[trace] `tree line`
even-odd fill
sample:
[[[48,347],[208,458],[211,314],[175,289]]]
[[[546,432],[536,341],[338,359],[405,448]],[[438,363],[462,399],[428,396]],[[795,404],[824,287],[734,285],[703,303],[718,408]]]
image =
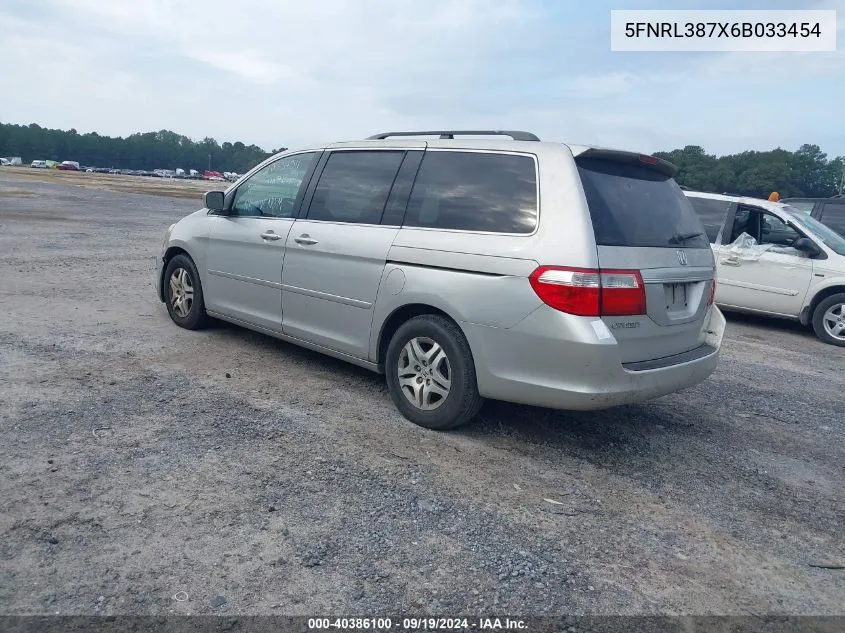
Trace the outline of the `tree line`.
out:
[[[689,146],[667,152],[658,152],[654,154],[678,166],[676,178],[679,184],[693,190],[717,193],[728,193],[760,198],[766,198],[775,190],[783,197],[828,197],[838,193],[843,184],[845,161],[843,155],[831,160],[817,145],[805,144],[793,152],[778,148],[770,151],[749,151],[718,157],[706,154],[705,150],[699,146]]]
[[[0,123],[0,156],[21,156],[26,164],[34,159],[55,160],[74,160],[83,165],[145,170],[182,168],[186,169],[244,172],[274,153],[286,149],[280,148],[267,152],[258,146],[227,142],[220,143],[209,137],[196,141],[168,130],[133,134],[125,138],[102,136],[95,132],[80,134],[74,129],[62,130],[43,128],[36,124],[22,125]],[[736,194],[765,198],[773,191],[778,191],[782,197],[827,197],[837,193],[842,183],[845,157],[830,158],[816,145],[805,144],[793,152],[778,148],[770,151],[748,151],[719,157],[707,154],[702,147],[692,145],[666,152],[654,153],[678,166],[677,182],[690,189],[711,192]]]
[[[285,148],[268,152],[255,145],[246,145],[241,142],[219,144],[215,139],[207,137],[198,142],[168,130],[133,134],[124,138],[103,136],[95,132],[80,134],[74,129],[62,130],[43,128],[37,124],[21,125],[0,123],[0,156],[21,156],[25,164],[35,160],[72,160],[88,166],[139,170],[168,169],[195,169],[201,172],[206,169],[243,173],[272,154]]]

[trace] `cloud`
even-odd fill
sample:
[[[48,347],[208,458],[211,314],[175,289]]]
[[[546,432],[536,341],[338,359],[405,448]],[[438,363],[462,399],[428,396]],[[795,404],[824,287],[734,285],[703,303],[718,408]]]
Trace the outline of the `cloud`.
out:
[[[0,2],[0,32],[6,34],[0,65],[0,115],[4,120],[119,134],[166,128],[197,138],[207,136],[271,147],[295,147],[318,142],[355,138],[398,128],[481,127],[528,129],[546,138],[650,150],[695,143],[717,152],[813,141],[831,153],[845,153],[845,145],[829,132],[842,120],[838,112],[845,99],[843,53],[785,54],[737,53],[622,54],[609,51],[609,9],[583,3],[470,0],[322,0],[310,3],[290,0],[204,0],[202,5],[166,0],[45,0],[39,3]]]
[[[187,53],[190,57],[216,68],[242,77],[252,82],[262,84],[273,84],[283,78],[290,78],[294,76],[292,70],[274,62],[262,58],[260,54],[254,50],[246,50],[235,52],[197,51]]]

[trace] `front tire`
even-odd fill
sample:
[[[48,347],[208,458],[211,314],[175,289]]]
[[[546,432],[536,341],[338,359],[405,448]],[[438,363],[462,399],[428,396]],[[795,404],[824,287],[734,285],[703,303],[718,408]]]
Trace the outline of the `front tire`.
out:
[[[484,401],[478,392],[474,363],[469,345],[460,329],[453,321],[438,315],[422,315],[409,320],[399,327],[388,345],[385,360],[385,370],[389,392],[394,403],[404,417],[416,424],[430,429],[441,430],[451,429],[469,422],[478,412]]]
[[[814,310],[812,323],[815,334],[823,342],[845,348],[845,293],[839,293],[826,298],[819,303]]]
[[[203,294],[199,274],[192,260],[186,255],[180,254],[173,257],[166,266],[164,277],[164,289],[165,301],[169,315],[175,324],[186,329],[194,330],[201,329],[206,325],[208,319],[204,306]]]

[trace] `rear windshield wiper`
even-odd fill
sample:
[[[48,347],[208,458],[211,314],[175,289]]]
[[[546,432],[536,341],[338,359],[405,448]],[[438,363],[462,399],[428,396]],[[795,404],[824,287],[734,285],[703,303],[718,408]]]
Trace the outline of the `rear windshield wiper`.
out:
[[[697,237],[705,235],[704,233],[699,231],[700,232],[694,232],[683,234],[678,233],[669,239],[669,244],[678,244],[683,243]]]

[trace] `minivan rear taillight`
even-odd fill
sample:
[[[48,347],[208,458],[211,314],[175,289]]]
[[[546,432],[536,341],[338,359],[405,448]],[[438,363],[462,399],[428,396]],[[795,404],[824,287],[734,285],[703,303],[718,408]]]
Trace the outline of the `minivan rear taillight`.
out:
[[[571,314],[583,316],[625,316],[646,314],[645,288],[640,272],[636,270],[589,269],[553,266],[541,266],[530,275],[529,280],[532,287],[540,299],[552,308]]]
[[[710,293],[709,295],[708,302],[708,306],[712,305],[714,302],[717,282],[714,278],[711,283]]]

